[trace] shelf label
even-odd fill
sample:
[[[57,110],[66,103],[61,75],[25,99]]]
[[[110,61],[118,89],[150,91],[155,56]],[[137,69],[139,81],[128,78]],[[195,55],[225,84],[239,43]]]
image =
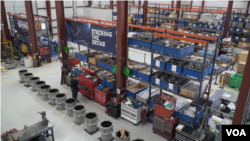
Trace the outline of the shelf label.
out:
[[[60,57],[62,57],[62,53],[60,53]]]
[[[156,66],[159,67],[160,67],[160,61],[156,60]]]
[[[220,27],[217,27],[218,30]]]
[[[239,31],[239,29],[236,30]]]
[[[172,70],[174,72],[176,72],[176,68],[177,66],[176,65],[172,65],[171,71]]]
[[[190,18],[190,15],[188,15],[188,18]]]
[[[199,43],[199,46],[201,46],[201,43]]]
[[[184,125],[180,124],[175,128],[177,128],[181,130],[183,129]]]
[[[171,83],[169,83],[169,89],[172,90],[173,90],[173,84]]]
[[[156,78],[155,81],[155,82],[158,86],[160,83],[160,79]]]
[[[238,20],[241,21],[241,19]]]
[[[120,94],[120,89],[117,88],[117,94]]]

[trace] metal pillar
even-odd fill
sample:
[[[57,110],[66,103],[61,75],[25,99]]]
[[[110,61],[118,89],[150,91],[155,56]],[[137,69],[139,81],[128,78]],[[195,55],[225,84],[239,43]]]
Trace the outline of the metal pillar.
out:
[[[40,65],[38,52],[37,41],[35,26],[34,21],[33,9],[32,5],[32,1],[25,1],[25,5],[27,17],[27,20],[29,32],[30,42],[31,50],[33,58],[33,63],[35,67],[39,67]]]
[[[190,5],[190,11],[192,9],[193,1],[194,0],[191,0]]]
[[[231,15],[233,3],[233,1],[229,1],[228,3],[227,12],[226,22],[225,25],[223,38],[226,38],[227,36],[229,26]],[[221,53],[221,49],[219,47],[219,49]]]
[[[138,5],[141,5],[141,0],[139,0]]]
[[[113,1],[114,0],[110,0],[110,9],[112,9]]]
[[[245,120],[245,115],[248,115],[245,112],[246,108],[249,108],[249,105],[247,105],[250,95],[249,96],[250,85],[249,81],[250,75],[249,70],[250,72],[250,56],[248,53],[248,57],[246,63],[245,69],[243,75],[241,86],[238,97],[237,104],[234,115],[233,120],[233,125],[239,125],[244,124],[246,119]]]
[[[176,9],[181,9],[180,8],[181,2],[182,1],[178,0],[176,5]],[[177,18],[179,18],[179,12],[181,11],[177,10],[176,10]]]
[[[88,2],[88,6],[91,7],[92,3],[92,0],[89,0]]]
[[[202,8],[201,6],[202,10],[201,8],[202,12],[204,7],[205,2],[206,1],[202,0]]]
[[[4,1],[1,1],[1,18],[2,22],[4,25],[5,36],[7,40],[12,41],[12,39],[10,31],[8,27],[7,17],[6,16],[6,12],[5,8]]]
[[[72,1],[73,11],[73,18],[77,18],[77,1],[73,0],[75,1]]]
[[[50,17],[51,17],[51,8],[50,1],[46,1],[46,2],[47,16]]]
[[[60,51],[61,63],[61,84],[64,84],[64,78],[67,74],[68,62],[68,54],[63,51],[63,47],[66,46],[67,46],[66,32],[65,17],[64,10],[64,6],[63,1],[55,1],[56,13],[57,19],[58,35]]]
[[[116,93],[120,96],[117,96],[118,100],[122,94],[125,92],[126,88],[126,77],[122,72],[122,68],[127,65],[127,56],[128,52],[127,50],[127,46],[128,38],[127,40],[128,26],[128,1],[117,1],[117,61],[116,59],[117,65],[117,88],[120,89],[120,93]]]
[[[172,0],[172,7],[171,5],[172,9],[174,5],[174,0]]]
[[[149,1],[145,0],[143,6],[143,26],[146,26],[147,24],[147,12],[148,2]]]

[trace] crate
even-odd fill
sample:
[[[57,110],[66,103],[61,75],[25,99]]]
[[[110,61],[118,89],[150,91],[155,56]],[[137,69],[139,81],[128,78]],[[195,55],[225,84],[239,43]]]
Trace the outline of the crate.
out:
[[[143,15],[134,14],[134,18],[143,18]]]
[[[106,86],[106,81],[101,79],[99,81],[101,85]]]
[[[151,83],[156,85],[161,86],[161,80],[157,78],[153,77],[153,74],[151,77]],[[156,73],[158,73],[157,71]]]
[[[88,64],[89,60],[88,62],[88,57],[83,55],[76,52],[75,53],[75,57],[80,59],[83,60],[85,60]]]
[[[183,48],[179,49],[172,47],[165,47],[165,53],[163,54],[167,55],[171,55],[175,56],[179,58],[181,58],[190,54],[193,53],[194,49],[194,45],[190,45],[190,46]]]
[[[239,28],[235,28],[235,31],[240,32],[242,32],[243,29]]]
[[[239,36],[234,36],[233,39],[240,40],[242,38]]]
[[[144,74],[144,73],[140,72],[142,70],[138,71],[137,76],[139,78],[143,79],[143,80],[147,81],[148,83],[150,79],[150,75],[147,74]],[[142,69],[143,70],[143,69]]]
[[[156,44],[158,43],[154,42],[152,44],[152,51],[157,51],[158,52],[165,53],[165,51],[166,45]],[[175,42],[169,44],[169,45],[174,44],[179,42],[177,41]]]
[[[185,115],[183,111],[189,107],[191,104],[191,106],[196,107],[196,104],[195,103],[191,103],[190,105],[187,105],[177,113],[178,119],[181,120],[185,121],[193,125],[195,125],[197,122],[198,121],[202,118],[205,111],[205,107],[203,106],[201,106],[199,110],[197,112],[197,121],[195,121],[195,117],[191,117],[187,115]]]
[[[201,24],[201,27],[206,28],[208,28],[208,25],[206,24]]]
[[[232,16],[230,20],[233,21],[237,21],[238,18],[234,18]]]
[[[175,108],[173,108],[170,110],[164,107],[157,104],[155,104],[155,108],[154,113],[165,117],[169,119],[171,119],[171,117],[175,112]]]
[[[228,30],[231,31],[235,31],[235,28],[231,27],[229,27]]]
[[[153,58],[151,61],[151,65],[162,69],[162,70],[166,70],[165,69],[166,62],[156,60],[161,57],[163,56],[158,56],[160,57]]]
[[[108,115],[116,119],[120,117],[121,115],[121,105],[120,104],[115,106],[114,105],[110,105],[109,103],[108,108]]]
[[[116,84],[106,81],[106,87],[109,87],[113,89],[114,90],[116,90]],[[111,79],[112,79],[112,78],[111,77]]]
[[[240,89],[243,76],[243,74],[238,73],[234,73],[236,74],[231,75],[230,79],[229,84],[228,86],[232,88],[236,88]]]
[[[117,15],[117,12],[112,12],[113,15]]]
[[[75,73],[80,74],[83,72],[81,71],[76,68],[74,70]]]
[[[97,66],[101,67],[105,69],[106,65],[104,62],[98,61],[97,64]]]
[[[194,77],[198,80],[200,80],[201,79],[202,71],[190,69],[191,68],[184,67],[183,72],[184,77],[185,75],[189,76]],[[211,71],[212,65],[209,66],[204,69],[204,71],[203,78],[209,74],[211,73]]]
[[[237,21],[241,21],[244,22],[245,20],[245,18],[237,18]]]
[[[113,71],[113,66],[109,64],[106,64],[105,67],[105,69]]]
[[[127,87],[126,92],[127,96],[129,96],[134,99],[136,98],[136,94],[137,94],[142,91],[146,90],[148,88],[146,86],[139,83],[131,87]],[[134,87],[140,88],[140,90],[136,92],[132,92],[129,90],[133,88]]]
[[[150,49],[151,45],[151,42],[149,41],[140,40],[132,38],[128,38],[128,44],[137,45],[137,47],[144,47]]]
[[[105,106],[105,102],[109,101],[109,100],[111,93],[110,91],[106,93],[101,91],[102,90],[98,90],[96,87],[94,90],[94,99],[98,102],[104,106]]]
[[[183,67],[177,66],[178,65],[173,65],[169,63],[166,63],[166,71],[169,71],[177,73],[180,75],[181,75],[183,71]]]
[[[188,26],[190,24],[187,22],[178,22],[178,25],[184,26]]]
[[[167,82],[163,81],[163,83],[162,87],[164,88],[175,92],[178,93],[180,92],[180,87],[189,81],[185,81],[179,85],[177,85]]]

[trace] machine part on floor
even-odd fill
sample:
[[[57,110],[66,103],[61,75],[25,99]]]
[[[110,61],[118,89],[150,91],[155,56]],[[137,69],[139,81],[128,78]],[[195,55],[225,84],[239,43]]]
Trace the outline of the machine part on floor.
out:
[[[6,69],[9,69],[7,70],[12,69],[16,68],[16,64],[12,61],[10,59],[6,59],[5,64]]]
[[[73,111],[74,121],[78,124],[80,124],[84,122],[85,113],[86,111],[84,106],[82,105],[77,105],[73,107]]]
[[[113,130],[113,126],[112,122],[111,122],[107,120],[108,121],[103,121],[99,123],[99,131],[101,135],[101,140],[104,141],[111,141],[113,137],[112,136]]]
[[[44,100],[49,100],[48,94],[49,92],[50,89],[51,91],[51,86],[49,85],[43,85],[45,86],[41,86],[40,89],[41,98]]]
[[[31,89],[34,91],[36,91],[36,84],[35,86],[36,82],[40,81],[40,78],[38,77],[32,77],[31,80]]]
[[[76,99],[72,98],[67,98],[69,99],[65,100],[65,107],[67,111],[67,115],[69,116],[73,116],[73,107],[77,105],[77,103]]]
[[[97,131],[98,130],[97,126],[98,116],[96,113],[90,112],[92,113],[87,113],[85,117],[86,123],[85,121],[86,125],[86,129],[88,133],[93,133]]]
[[[122,130],[117,131],[115,134],[115,141],[130,141],[130,133],[127,131],[122,129]]]
[[[59,94],[59,90],[57,89],[50,89],[48,92],[48,96],[50,100],[50,102],[48,102],[52,105],[53,105],[57,104],[55,102],[56,95]]]
[[[20,78],[20,82],[23,83],[25,83],[24,76],[25,73],[28,73],[28,70],[20,70],[18,73]]]
[[[131,140],[134,141],[145,141],[142,139],[134,139],[136,140]]]
[[[41,88],[40,90],[41,86],[42,86],[46,85],[45,81],[38,81],[38,83],[37,81],[35,85],[36,85],[37,94],[40,96],[41,94]]]
[[[57,109],[60,110],[64,110],[65,108],[65,100],[67,99],[66,94],[62,93],[58,93],[60,94],[57,94],[55,98],[55,102],[57,105]]]
[[[24,75],[25,86],[27,87],[30,87],[31,85],[31,78],[33,78],[33,73],[27,73],[25,74]]]
[[[43,112],[38,112],[42,117],[42,124],[48,124],[49,121],[46,116],[46,111],[41,111]]]

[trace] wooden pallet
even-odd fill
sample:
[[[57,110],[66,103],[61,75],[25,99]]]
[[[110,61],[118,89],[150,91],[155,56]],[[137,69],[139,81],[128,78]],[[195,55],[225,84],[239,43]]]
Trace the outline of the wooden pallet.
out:
[[[116,138],[112,137],[111,141],[114,141],[115,139]],[[100,141],[102,141],[101,138],[101,137],[97,139]]]
[[[63,111],[66,109],[60,110],[57,108],[55,108],[59,111]]]
[[[82,124],[81,122],[80,124],[75,122],[76,121],[72,121],[78,126]]]
[[[83,130],[85,131],[90,135],[92,135],[99,131],[99,128],[96,129],[98,130],[94,131],[96,132],[90,133],[85,129]]]
[[[49,101],[48,103],[52,106],[55,106],[57,104],[52,105]]]

